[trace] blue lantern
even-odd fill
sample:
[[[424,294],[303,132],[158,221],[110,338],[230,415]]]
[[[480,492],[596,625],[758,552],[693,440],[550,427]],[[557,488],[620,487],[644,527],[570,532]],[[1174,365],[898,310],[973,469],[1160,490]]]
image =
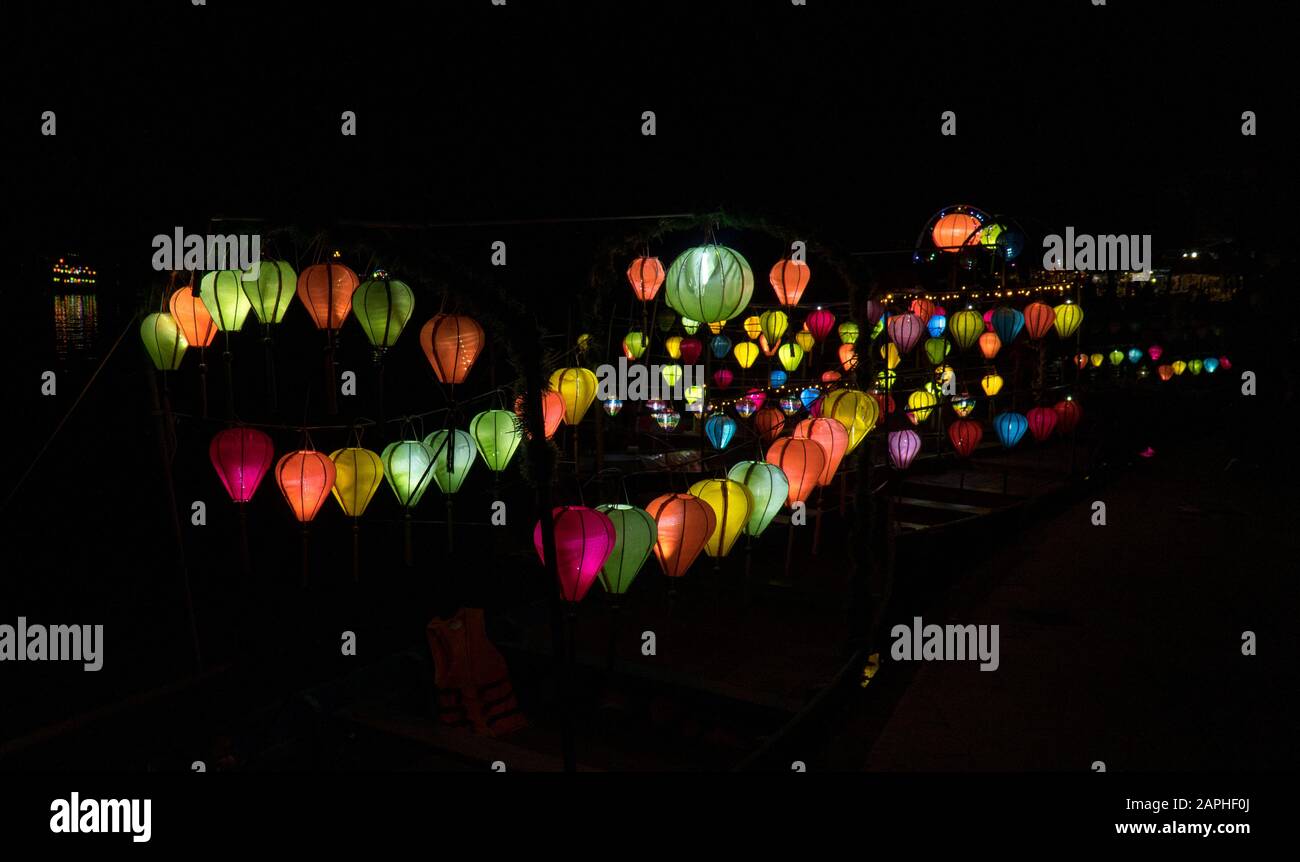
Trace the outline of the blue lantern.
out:
[[[942,336],[946,329],[946,316],[941,314],[934,314],[929,319],[927,323],[927,329],[931,337],[938,338]]]
[[[996,252],[1008,261],[1014,260],[1023,249],[1025,242],[1024,233],[1013,227],[1004,227],[995,240]]]
[[[612,417],[617,415],[623,407],[623,401],[616,399],[608,399],[603,402],[603,408],[607,414]]]
[[[1212,374],[1217,370],[1220,364],[1218,359],[1212,357],[1204,359],[1203,366],[1205,371]]]
[[[736,421],[724,415],[714,415],[705,422],[705,431],[706,435],[714,447],[720,450],[725,449],[734,437],[736,430]]]
[[[732,343],[731,339],[724,335],[720,334],[713,337],[710,342],[710,348],[715,358],[721,359],[727,357],[730,352],[732,347]]]
[[[1024,326],[1024,314],[1017,310],[1004,305],[994,311],[991,316],[991,323],[1003,346],[1009,346]]]
[[[993,423],[998,437],[1003,446],[1007,448],[1012,448],[1018,444],[1028,428],[1028,420],[1023,414],[1012,412],[1005,412],[996,416]]]
[[[821,396],[820,390],[815,387],[809,387],[802,390],[800,394],[800,399],[805,409],[810,409],[812,404]]]
[[[1127,350],[1127,357],[1131,363],[1136,364],[1141,360],[1143,353],[1140,349],[1134,347]]]
[[[770,386],[774,388],[782,386],[786,383],[788,376],[786,372],[778,369],[779,370],[773,370],[770,374]]]

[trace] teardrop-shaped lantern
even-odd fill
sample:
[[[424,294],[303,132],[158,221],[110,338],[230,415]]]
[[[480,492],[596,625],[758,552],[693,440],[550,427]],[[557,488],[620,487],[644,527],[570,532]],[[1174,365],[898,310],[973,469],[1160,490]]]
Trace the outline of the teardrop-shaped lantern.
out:
[[[665,340],[665,348],[669,357],[673,359],[680,359],[681,356],[680,345],[683,340],[681,336],[671,336]]]
[[[1074,356],[1074,363],[1078,369],[1082,370],[1086,368],[1088,364],[1088,354],[1081,353]]]
[[[821,397],[821,391],[815,387],[807,387],[800,391],[799,397],[802,404],[805,409],[810,409],[813,403]]]
[[[351,310],[353,296],[360,283],[358,276],[347,266],[335,262],[308,266],[298,277],[297,294],[319,330],[337,330],[341,328]]]
[[[883,305],[874,299],[870,299],[865,303],[864,310],[865,316],[869,324],[874,327],[880,320],[884,312]]]
[[[1140,362],[1144,354],[1139,348],[1134,347],[1129,349],[1126,353],[1128,360],[1133,364]]]
[[[818,307],[807,316],[805,323],[807,329],[816,341],[822,341],[828,336],[835,325],[835,315],[828,310]]]
[[[1220,366],[1220,363],[1218,359],[1213,357],[1208,357],[1203,360],[1204,369],[1207,373],[1212,374],[1216,372]]]
[[[672,431],[677,427],[680,421],[680,413],[674,410],[666,410],[655,413],[654,419],[662,431]]]
[[[381,454],[384,470],[384,478],[392,489],[400,505],[408,509],[416,506],[433,480],[433,452],[427,444],[412,439],[391,442]]]
[[[836,352],[839,359],[842,371],[850,372],[855,370],[859,362],[859,358],[857,353],[855,344],[844,343],[840,345]]]
[[[687,365],[694,365],[699,358],[703,350],[703,346],[702,342],[695,338],[686,338],[681,340],[679,347],[679,354],[683,363]]]
[[[1068,395],[1066,398],[1058,402],[1053,408],[1057,415],[1057,432],[1064,435],[1072,433],[1082,418],[1083,412],[1079,402]]]
[[[734,352],[737,361],[741,368],[746,369],[750,368],[758,358],[760,351],[758,346],[751,341],[747,341],[735,345]]]
[[[983,433],[982,427],[978,421],[967,419],[959,419],[948,427],[947,431],[949,439],[954,449],[960,457],[968,457],[978,446],[982,439]]]
[[[762,332],[761,320],[758,315],[753,315],[743,320],[743,328],[747,336],[750,340],[754,340],[758,339]]]
[[[705,543],[705,554],[715,558],[727,556],[739,535],[743,532],[748,522],[753,503],[745,484],[729,479],[712,479],[695,482],[688,491],[711,507],[716,524]]]
[[[1028,420],[1023,414],[1012,412],[1006,412],[998,415],[994,418],[993,424],[999,440],[1004,447],[1011,448],[1018,444],[1028,427]]]
[[[797,305],[810,280],[810,269],[805,261],[783,259],[774,265],[769,274],[769,279],[780,305],[787,306]]]
[[[1157,373],[1162,381],[1169,381],[1174,375],[1174,371],[1172,365],[1167,364],[1163,364],[1157,367]]]
[[[494,409],[480,412],[470,421],[469,430],[485,463],[491,471],[498,473],[505,469],[524,438],[524,430],[515,414],[505,410]]]
[[[705,423],[705,433],[713,446],[720,450],[725,449],[734,437],[737,426],[735,420],[723,415],[716,415],[709,418]]]
[[[1089,356],[1089,361],[1092,367],[1096,368],[1101,366],[1105,360],[1105,356],[1100,353],[1094,353]]]
[[[847,452],[852,452],[875,425],[879,416],[880,406],[876,399],[864,392],[850,389],[840,389],[826,394],[821,403],[821,413],[823,417],[836,419],[844,425],[849,435],[849,443]]]
[[[335,477],[331,492],[345,515],[356,518],[363,514],[383,481],[384,470],[381,456],[373,451],[358,447],[349,447],[336,450],[329,456],[335,467]]]
[[[666,364],[660,367],[660,373],[664,382],[670,389],[677,386],[682,377],[683,370],[681,365],[675,364]]]
[[[819,485],[829,485],[849,448],[849,434],[843,423],[836,419],[823,417],[802,420],[797,423],[791,437],[812,440],[820,444],[826,457],[825,464],[817,480]]]
[[[1111,365],[1117,367],[1122,364],[1125,358],[1125,352],[1118,349],[1113,349],[1108,355]]]
[[[1003,378],[999,375],[995,373],[985,374],[981,381],[981,387],[986,395],[990,397],[997,395],[1000,391],[1003,385]]]
[[[787,505],[806,501],[818,484],[818,480],[826,466],[827,459],[825,451],[819,443],[808,438],[788,438],[777,439],[767,450],[765,458],[768,462],[780,468],[789,482]]]
[[[657,257],[643,257],[635,258],[627,271],[627,277],[637,298],[644,302],[653,301],[665,279],[665,272],[661,262]]]
[[[1194,375],[1199,375],[1203,369],[1203,362],[1199,359],[1193,359],[1188,362],[1187,368]]]
[[[396,279],[376,278],[360,284],[352,298],[352,309],[373,348],[382,349],[393,346],[411,318],[414,308],[414,293],[408,285]]]
[[[657,526],[654,520],[645,510],[627,504],[604,504],[596,507],[596,511],[607,516],[615,528],[615,542],[610,554],[599,571],[599,578],[603,588],[612,595],[624,595],[649,557],[657,538]]]
[[[969,308],[956,313],[950,320],[948,327],[948,331],[959,348],[963,350],[968,349],[975,344],[981,334],[986,331],[985,323],[979,313]]]
[[[716,517],[711,506],[692,494],[665,494],[651,501],[645,509],[656,522],[656,540],[653,551],[665,575],[669,577],[682,577],[701,552],[716,527]]]
[[[558,584],[563,600],[572,603],[581,602],[614,549],[617,539],[615,527],[611,519],[600,511],[579,506],[562,506],[552,510],[556,556]],[[543,528],[540,519],[534,528],[534,543],[539,559],[545,565]]]
[[[165,371],[175,370],[179,367],[188,346],[187,341],[176,321],[170,313],[155,312],[148,315],[141,322],[140,331],[141,337],[148,354],[156,369]]]
[[[979,348],[983,357],[987,360],[991,360],[995,358],[1002,346],[1002,342],[998,334],[994,331],[989,331],[981,334],[978,340]]]
[[[420,332],[421,346],[440,383],[453,385],[464,382],[484,346],[485,336],[482,327],[473,319],[465,315],[438,314],[425,323]]]
[[[794,372],[804,358],[804,350],[797,344],[789,343],[781,346],[777,352],[778,359],[783,367],[788,372]]]
[[[242,328],[252,306],[243,288],[242,272],[233,270],[210,271],[203,276],[200,282],[200,293],[201,299],[219,331],[237,331]]]
[[[927,324],[930,318],[934,313],[935,309],[935,305],[932,301],[922,297],[918,297],[913,299],[909,305],[909,311],[915,315],[921,321],[923,325]]]
[[[936,313],[929,318],[926,324],[927,331],[931,337],[936,338],[943,336],[947,329],[947,317],[943,314]]]
[[[1056,428],[1058,421],[1058,415],[1053,408],[1039,406],[1029,410],[1026,416],[1028,427],[1032,435],[1037,442],[1042,442],[1048,439]]]
[[[732,343],[731,339],[724,335],[719,334],[714,336],[710,341],[710,349],[714,357],[720,359],[725,358],[732,348]]]
[[[741,461],[731,467],[727,478],[746,486],[751,502],[750,514],[743,529],[748,536],[760,536],[784,505],[789,493],[789,482],[781,468],[763,461]]]
[[[1187,367],[1187,363],[1182,360],[1176,360],[1172,365],[1175,376],[1179,376],[1183,374]]]
[[[174,291],[169,300],[169,310],[189,346],[202,348],[210,345],[215,337],[217,330],[215,323],[201,299],[193,293],[190,287],[186,286]]]
[[[720,389],[728,388],[734,380],[734,376],[733,372],[725,368],[721,368],[714,371],[712,377],[715,385]]]
[[[472,466],[477,455],[477,447],[474,439],[468,432],[458,429],[442,429],[425,437],[424,443],[433,452],[432,469],[434,480],[444,495],[454,495],[461,487]]]
[[[754,418],[754,427],[764,444],[770,443],[778,437],[784,428],[785,417],[781,410],[776,407],[770,406],[759,409]]]
[[[232,500],[237,503],[246,503],[251,499],[272,464],[274,448],[271,438],[260,430],[247,427],[235,427],[218,432],[211,441],[209,451],[211,461]]]
[[[1019,310],[1006,306],[1000,306],[992,311],[989,321],[994,331],[1004,345],[1012,343],[1024,327],[1025,317]]]
[[[1055,316],[1054,325],[1058,335],[1062,338],[1067,338],[1074,334],[1083,320],[1084,313],[1081,307],[1068,300],[1065,303],[1055,306],[1054,311]]]
[[[973,411],[976,404],[975,399],[971,397],[967,391],[963,390],[961,393],[953,398],[951,403],[954,411],[958,417],[965,417],[970,415]]]
[[[688,249],[675,259],[666,276],[665,301],[668,306],[684,317],[697,321],[715,321],[733,319],[747,307],[752,297],[754,282],[752,270],[744,257],[734,250],[720,245],[707,245]]]
[[[785,312],[778,310],[764,311],[760,316],[760,333],[767,341],[769,345],[778,344],[788,328],[789,319]]]
[[[806,353],[812,350],[815,345],[816,340],[811,332],[805,329],[795,334],[794,342]]]
[[[1026,332],[1031,340],[1040,340],[1051,330],[1055,321],[1055,313],[1052,307],[1045,303],[1036,301],[1026,306],[1024,312]]]
[[[920,451],[922,442],[919,434],[911,429],[893,431],[888,434],[888,449],[891,461],[896,468],[900,470],[908,469],[916,455]]]
[[[242,282],[243,289],[249,300],[252,310],[258,321],[268,326],[280,323],[292,302],[297,288],[298,275],[287,261],[262,260],[258,265],[257,278],[251,278],[251,268],[245,272]]]
[[[300,450],[285,454],[276,465],[276,480],[283,495],[299,522],[307,523],[313,520],[328,497],[334,485],[336,469],[333,461],[321,452],[310,450]]]
[[[624,353],[629,360],[635,360],[640,358],[645,352],[647,345],[647,340],[643,332],[637,331],[631,331],[623,339],[622,344]]]
[[[1152,362],[1157,362],[1163,354],[1163,348],[1159,345],[1151,345],[1147,352]]]
[[[890,338],[898,347],[903,354],[908,354],[918,342],[925,331],[924,326],[916,315],[908,313],[891,316],[886,324]]]

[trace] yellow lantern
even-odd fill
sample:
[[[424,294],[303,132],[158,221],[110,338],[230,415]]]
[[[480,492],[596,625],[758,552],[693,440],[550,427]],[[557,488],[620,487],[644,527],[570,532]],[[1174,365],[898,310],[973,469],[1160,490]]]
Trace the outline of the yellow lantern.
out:
[[[382,482],[384,473],[382,458],[377,454],[364,448],[350,447],[335,451],[329,456],[335,467],[335,480],[330,491],[346,515],[356,518],[362,515]]]
[[[815,343],[815,339],[812,333],[806,329],[800,331],[795,337],[795,341],[804,353],[811,351]]]
[[[747,336],[751,340],[756,340],[762,332],[762,328],[761,321],[759,316],[750,316],[744,320],[743,326]]]
[[[934,394],[925,390],[917,390],[908,397],[909,419],[915,424],[920,424],[929,418],[938,400]]]
[[[584,368],[563,368],[553,372],[550,378],[550,389],[559,393],[564,400],[564,420],[566,424],[575,425],[580,422],[594,399],[597,388],[597,377],[591,370]]]
[[[887,368],[892,369],[896,368],[901,362],[901,355],[896,344],[892,341],[886,343],[881,347],[880,352],[881,357],[885,360]]]
[[[735,356],[740,367],[744,369],[750,368],[754,363],[758,357],[760,351],[758,346],[752,342],[741,342],[736,345],[733,350]]]
[[[707,390],[705,386],[701,385],[693,385],[685,388],[684,393],[685,401],[689,404],[697,403],[701,401],[705,398]]]
[[[680,346],[683,339],[679,336],[671,336],[665,340],[665,347],[669,356],[674,359],[681,359],[681,354]]]
[[[705,552],[712,557],[724,557],[728,555],[738,537],[744,530],[753,506],[753,499],[748,489],[743,483],[728,479],[712,479],[697,482],[689,488],[689,493],[706,503],[712,510],[715,516],[715,526],[705,545]]]
[[[760,318],[760,332],[766,339],[769,344],[778,344],[788,327],[789,317],[781,310],[771,310],[761,313]]]
[[[1172,364],[1175,376],[1183,374],[1187,367],[1187,363],[1182,360],[1178,360],[1173,363]]]
[[[1101,366],[1105,359],[1102,353],[1093,353],[1089,358],[1091,365],[1095,368]]]
[[[1082,308],[1068,300],[1054,308],[1055,316],[1054,325],[1058,334],[1062,338],[1066,338],[1072,335],[1077,330],[1083,319],[1084,315]]]
[[[712,334],[716,335],[720,334],[726,323],[724,319],[723,321],[710,322],[707,324]]]
[[[865,392],[849,389],[837,389],[824,396],[821,411],[821,416],[835,419],[844,425],[850,437],[846,454],[854,449],[876,424],[879,414],[879,405],[875,398]]]
[[[986,395],[990,397],[997,395],[1003,385],[1003,378],[996,373],[988,373],[981,380],[981,387]]]
[[[796,343],[782,345],[777,352],[778,358],[783,368],[788,372],[793,372],[800,364],[804,356],[805,350],[799,345]]]
[[[891,389],[895,385],[898,375],[896,371],[891,370],[877,372],[875,379],[878,388]]]

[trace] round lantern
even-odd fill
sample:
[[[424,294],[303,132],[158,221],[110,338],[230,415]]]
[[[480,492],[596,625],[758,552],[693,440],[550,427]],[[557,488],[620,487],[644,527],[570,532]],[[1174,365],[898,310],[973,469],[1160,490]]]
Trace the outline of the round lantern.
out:
[[[434,452],[426,443],[412,440],[403,440],[390,443],[381,454],[384,470],[384,478],[392,489],[400,505],[408,509],[416,506],[432,481]]]
[[[1045,303],[1036,301],[1027,305],[1024,312],[1026,332],[1031,340],[1041,340],[1053,326],[1055,321],[1055,313],[1051,306]]]
[[[665,300],[667,305],[684,317],[699,321],[718,321],[735,318],[749,303],[753,293],[754,279],[749,264],[738,252],[721,245],[706,245],[687,250],[677,257],[670,267],[666,277]]]
[[[1082,409],[1078,402],[1068,396],[1052,407],[1057,416],[1057,430],[1061,435],[1069,434],[1074,431],[1082,417]]]
[[[210,272],[204,275],[200,282],[200,293],[201,299],[218,330],[223,331],[237,331],[241,329],[251,308],[251,304],[243,288],[242,273],[238,271],[224,270]]]
[[[825,464],[817,480],[819,485],[828,485],[837,471],[849,448],[849,434],[842,422],[831,418],[814,418],[803,420],[797,423],[792,433],[793,438],[810,439],[821,445],[825,455]]]
[[[939,337],[931,337],[926,340],[924,344],[924,350],[927,358],[933,366],[941,363],[950,350],[950,344],[946,339]]]
[[[992,360],[1000,350],[1002,342],[998,334],[994,331],[989,331],[981,334],[978,340],[979,348],[983,357],[987,360]]]
[[[947,328],[947,317],[943,314],[934,314],[928,320],[926,324],[927,332],[934,338],[939,338],[944,334]]]
[[[848,452],[852,452],[874,426],[879,416],[880,405],[875,398],[861,391],[848,389],[840,389],[827,394],[821,402],[821,415],[841,422],[849,433]]]
[[[1058,414],[1054,408],[1040,407],[1031,408],[1027,414],[1028,428],[1036,441],[1043,442],[1049,438],[1057,426],[1059,419]]]
[[[1104,354],[1099,353],[1094,353],[1090,355],[1089,360],[1090,364],[1094,367],[1100,367],[1105,360]]]
[[[732,479],[710,479],[694,483],[689,489],[689,493],[706,503],[713,510],[715,525],[706,541],[704,550],[709,556],[717,558],[727,556],[739,535],[744,531],[749,519],[753,502],[745,485]]]
[[[1023,414],[1012,412],[1005,412],[995,417],[993,424],[998,437],[1003,446],[1007,448],[1012,448],[1020,441],[1028,427],[1028,420]]]
[[[968,349],[975,344],[978,338],[985,330],[985,323],[977,311],[966,309],[956,313],[950,320],[948,330],[958,347],[963,350]]]
[[[1011,344],[1025,325],[1025,315],[1013,308],[1006,306],[1000,306],[993,310],[989,318],[989,322],[1003,344]]]
[[[786,502],[789,491],[789,481],[779,467],[762,461],[741,461],[731,467],[728,473],[728,478],[741,484],[747,489],[751,503],[750,513],[744,528],[746,535],[760,536]]]
[[[595,510],[607,516],[615,529],[615,543],[608,557],[598,573],[603,588],[612,595],[621,595],[625,593],[649,557],[657,538],[657,527],[654,520],[645,510],[626,504],[607,504],[598,506]]]
[[[958,212],[944,215],[935,222],[931,232],[931,238],[935,246],[945,252],[957,252],[975,236],[981,227],[981,222],[970,215]]]
[[[166,371],[179,368],[188,345],[187,341],[176,321],[170,313],[155,313],[148,314],[141,322],[140,333],[146,350],[156,369]]]
[[[274,448],[271,438],[262,431],[247,427],[235,427],[218,432],[211,441],[209,451],[210,459],[233,502],[246,503],[251,499],[272,464]]]
[[[960,457],[968,457],[978,446],[982,439],[983,431],[979,422],[968,419],[959,419],[948,427],[947,432],[950,441],[954,449]]]
[[[428,435],[423,442],[433,451],[432,470],[433,478],[443,495],[451,495],[459,491],[473,464],[478,452],[474,438],[465,431],[457,429],[443,429]]]
[[[695,338],[685,338],[680,341],[679,346],[679,355],[684,364],[691,365],[695,364],[702,352],[703,348],[702,342]]]
[[[665,340],[665,349],[669,357],[673,359],[681,359],[681,354],[680,346],[683,339],[681,336],[671,336]]]
[[[778,388],[784,385],[788,379],[788,374],[785,370],[776,369],[769,373],[769,385],[773,388]]]
[[[914,458],[920,450],[922,442],[919,434],[911,429],[897,431],[888,433],[888,448],[891,461],[898,470],[907,470]]]
[[[937,397],[932,393],[923,389],[912,392],[907,401],[908,408],[907,415],[914,425],[918,425],[929,418],[938,402]]]
[[[763,443],[770,443],[783,431],[785,418],[783,413],[777,408],[769,406],[759,409],[754,418],[755,429],[759,434]]]
[[[795,334],[795,343],[806,353],[812,350],[815,345],[816,340],[812,332],[805,329]]]
[[[288,453],[281,458],[276,466],[276,480],[283,495],[299,522],[306,523],[313,520],[328,497],[334,484],[336,472],[334,462],[323,453],[312,450],[301,450]]]
[[[639,331],[631,331],[624,338],[622,342],[623,350],[625,355],[630,361],[638,359],[644,354],[647,347],[647,340],[645,334]]]
[[[201,348],[210,345],[215,337],[217,330],[215,323],[201,299],[194,294],[190,287],[183,287],[173,292],[169,300],[169,308],[171,315],[179,327],[188,345]]]
[[[360,283],[357,275],[349,268],[341,264],[327,263],[307,267],[299,276],[297,290],[298,295],[318,328],[328,330],[339,330],[351,309],[353,295]]]
[[[790,487],[787,498],[787,504],[792,506],[796,502],[805,502],[813,490],[817,487],[819,478],[825,468],[827,460],[825,450],[814,440],[802,438],[781,438],[772,443],[765,456],[767,461],[781,469],[789,482]]]
[[[737,426],[735,420],[723,415],[715,415],[705,421],[705,433],[713,446],[722,451],[729,445],[735,434]]]
[[[581,422],[595,397],[598,383],[597,377],[591,370],[584,368],[562,368],[552,373],[549,380],[551,390],[560,393],[564,402],[564,420],[566,424],[575,425]],[[668,381],[668,367],[675,367],[680,377],[680,366],[666,366],[662,372],[666,382],[671,386],[676,385],[676,380]]]
[[[524,437],[523,429],[517,417],[509,411],[496,409],[484,411],[476,415],[469,424],[469,430],[485,463],[491,471],[499,473],[507,466]],[[610,415],[618,413],[617,408]]]
[[[581,601],[612,553],[617,540],[615,527],[611,519],[600,511],[579,506],[563,506],[552,509],[557,571],[561,595],[564,601],[574,603]],[[534,545],[541,563],[546,564],[543,528],[540,519],[534,528]]]
[[[711,506],[692,494],[666,494],[654,499],[645,509],[656,522],[656,540],[653,551],[665,575],[669,577],[682,577],[695,560],[715,530],[717,519]]]
[[[1074,334],[1083,320],[1084,313],[1081,307],[1068,300],[1054,308],[1054,326],[1060,338],[1067,338]]]
[[[1115,349],[1110,352],[1108,357],[1112,366],[1119,366],[1123,361],[1125,357],[1125,352]]]
[[[710,342],[710,349],[714,357],[720,359],[724,358],[730,352],[732,345],[731,339],[724,335],[719,334],[714,336]]]
[[[916,315],[909,313],[890,316],[887,325],[890,338],[898,347],[903,354],[907,354],[916,345],[925,329],[919,318]]]
[[[1163,348],[1159,345],[1151,345],[1148,349],[1147,353],[1151,360],[1154,362],[1158,361],[1163,353]]]
[[[822,341],[828,336],[835,323],[835,317],[832,312],[818,307],[808,315],[805,325],[816,341]]]
[[[994,372],[986,375],[981,379],[981,386],[986,396],[993,397],[999,393],[1003,385],[1003,378]]]
[[[788,372],[794,372],[804,358],[804,350],[797,344],[786,344],[779,347],[777,353],[778,359],[783,367]]]
[[[379,351],[393,346],[409,321],[414,309],[414,293],[408,285],[395,279],[382,278],[369,280],[359,285],[352,298],[352,310],[372,346]]]
[[[335,477],[331,492],[345,515],[356,518],[362,515],[383,481],[383,461],[378,453],[359,447],[349,447],[336,450],[329,456],[335,467]]]
[[[716,386],[721,389],[729,388],[734,379],[734,374],[729,369],[723,368],[719,368],[713,372],[712,378]]]
[[[482,328],[475,320],[465,315],[438,314],[425,323],[420,332],[420,344],[439,382],[453,385],[464,382],[484,346],[485,336]]]
[[[810,280],[810,270],[806,262],[787,259],[783,259],[774,265],[769,274],[769,279],[779,303],[784,306],[792,306],[797,305]]]
[[[842,343],[849,344],[855,343],[858,338],[860,333],[858,325],[852,321],[847,321],[840,324],[837,328],[837,333]]]
[[[741,342],[735,346],[734,353],[737,361],[741,368],[746,369],[750,368],[759,356],[759,347],[752,342]]]
[[[661,261],[656,257],[643,257],[635,258],[627,271],[627,277],[636,297],[643,302],[648,302],[654,299],[665,279],[665,273]]]
[[[245,273],[245,277],[242,282],[243,289],[259,322],[269,326],[281,322],[295,294],[298,277],[292,266],[284,261],[262,260],[259,265],[257,279],[250,279],[251,271]]]
[[[1163,364],[1157,367],[1157,373],[1162,381],[1169,381],[1174,375],[1174,370],[1171,364]]]

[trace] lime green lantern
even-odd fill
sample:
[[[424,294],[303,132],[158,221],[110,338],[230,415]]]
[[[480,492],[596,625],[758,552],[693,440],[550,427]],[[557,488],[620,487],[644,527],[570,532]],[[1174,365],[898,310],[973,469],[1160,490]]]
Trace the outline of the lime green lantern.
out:
[[[470,433],[474,439],[485,463],[495,474],[505,469],[523,439],[524,432],[516,415],[510,411],[500,410],[487,410],[476,415],[470,422]]]
[[[891,369],[877,372],[875,379],[878,386],[888,389],[892,388],[896,382],[898,376],[896,371]]]
[[[1125,357],[1125,353],[1115,348],[1109,355],[1109,360],[1113,366],[1119,366],[1123,361]]]
[[[771,310],[761,313],[760,318],[760,324],[761,334],[766,338],[769,345],[777,345],[788,328],[789,319],[785,312],[778,310]]]
[[[675,387],[682,377],[683,373],[683,369],[681,365],[675,363],[663,365],[660,370],[662,378],[668,387]]]
[[[253,312],[259,321],[268,326],[281,322],[296,293],[297,275],[291,265],[284,261],[262,260],[259,265],[256,280],[251,277],[251,269],[245,272],[242,281],[243,290],[249,301]]]
[[[870,338],[873,341],[880,336],[884,329],[885,325],[885,321],[882,319],[876,322],[873,327]]]
[[[837,326],[837,333],[842,343],[847,344],[854,344],[857,340],[859,336],[859,327],[854,321],[845,321]]]
[[[384,277],[367,280],[358,287],[352,297],[352,310],[371,344],[376,350],[377,355],[394,345],[412,316],[414,307],[414,294],[411,288],[401,281]]]
[[[687,334],[692,335],[696,333],[701,323],[697,320],[683,316],[681,320],[683,328]]]
[[[796,343],[787,343],[778,348],[777,355],[782,366],[786,371],[791,372],[795,371],[804,358],[805,352],[804,348]]]
[[[754,286],[754,278],[751,267],[742,255],[732,249],[720,245],[710,244],[689,249],[677,257],[669,268],[665,283],[665,300],[667,305],[683,317],[696,321],[718,321],[736,318],[750,303]]]
[[[203,276],[200,283],[200,297],[219,331],[237,331],[241,329],[252,306],[244,289],[243,274],[235,270],[212,271]]]
[[[1188,362],[1187,367],[1193,375],[1198,375],[1202,372],[1204,365],[1203,361],[1200,359],[1193,359]]]
[[[170,313],[151,313],[145,317],[141,324],[140,331],[144,345],[155,367],[159,370],[177,370],[187,348],[188,344],[177,323]]]
[[[401,506],[408,510],[418,504],[433,478],[433,450],[423,442],[410,440],[392,442],[385,448],[381,456],[384,470],[384,478],[393,490]]]
[[[645,334],[639,331],[630,331],[624,338],[622,343],[625,356],[630,360],[635,360],[640,358],[645,353],[647,346],[647,340]]]
[[[939,365],[950,351],[951,345],[945,338],[937,337],[931,337],[926,340],[924,344],[924,350],[927,357],[932,365]]]
[[[1065,303],[1058,305],[1054,308],[1054,326],[1061,338],[1067,338],[1075,333],[1083,319],[1084,315],[1083,309],[1068,299]]]
[[[599,573],[600,582],[607,592],[616,596],[623,595],[648,559],[653,548],[658,540],[656,522],[645,510],[626,504],[607,504],[596,507],[596,511],[606,515],[614,525],[616,538],[613,549]]]
[[[968,349],[976,343],[980,335],[986,331],[985,323],[979,312],[969,309],[959,311],[949,320],[948,329],[960,349],[964,350]]]
[[[433,478],[444,495],[454,495],[461,487],[473,464],[477,451],[474,438],[467,432],[457,429],[445,429],[433,433],[426,437],[423,443],[433,451],[432,468]]]

